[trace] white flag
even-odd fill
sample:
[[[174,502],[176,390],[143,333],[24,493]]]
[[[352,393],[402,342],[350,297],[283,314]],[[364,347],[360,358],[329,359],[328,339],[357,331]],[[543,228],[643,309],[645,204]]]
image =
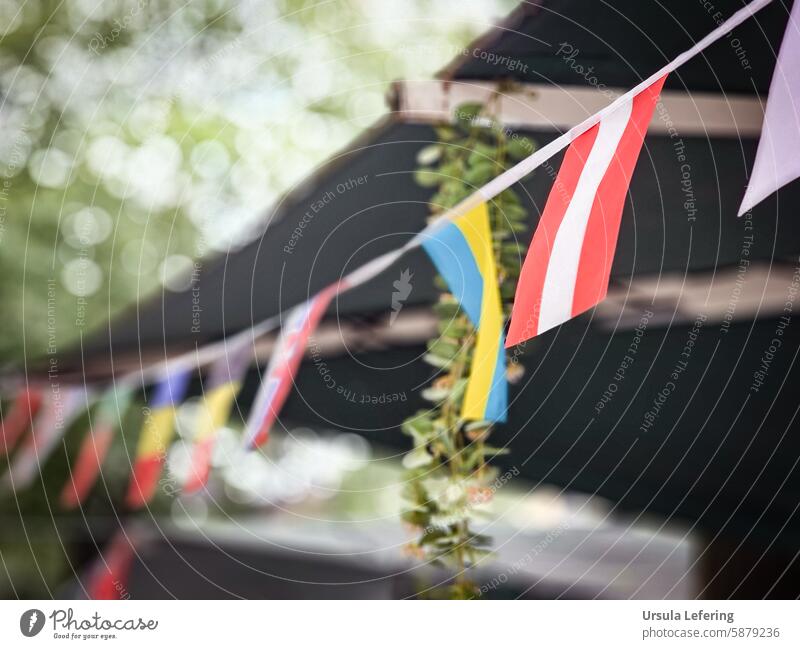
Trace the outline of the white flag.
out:
[[[753,169],[739,212],[739,217],[783,186],[800,176],[800,101],[800,0],[796,0],[791,11],[771,83],[761,136]]]

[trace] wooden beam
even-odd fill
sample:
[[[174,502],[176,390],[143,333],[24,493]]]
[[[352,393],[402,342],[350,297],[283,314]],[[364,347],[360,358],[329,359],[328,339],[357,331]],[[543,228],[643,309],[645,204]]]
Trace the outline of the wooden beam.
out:
[[[455,108],[466,102],[485,102],[497,96],[497,115],[501,122],[509,127],[525,130],[562,132],[572,127],[609,104],[625,90],[621,89],[569,86],[560,87],[542,84],[513,84],[476,81],[420,80],[394,82],[390,104],[400,120],[415,123],[438,123],[452,121]],[[706,136],[710,137],[755,138],[760,134],[763,117],[763,101],[761,97],[670,91],[663,91],[661,103],[654,114],[649,133],[677,137]]]

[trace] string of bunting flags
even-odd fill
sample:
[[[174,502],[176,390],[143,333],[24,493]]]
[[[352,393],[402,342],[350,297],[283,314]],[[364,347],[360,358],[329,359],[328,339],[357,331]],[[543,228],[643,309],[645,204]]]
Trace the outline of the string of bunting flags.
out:
[[[336,295],[372,280],[410,250],[423,247],[478,334],[461,413],[463,420],[504,422],[508,405],[505,349],[522,343],[594,307],[606,296],[625,198],[662,87],[669,74],[773,1],[752,0],[693,46],[612,103],[516,164],[430,223],[402,247],[375,258],[288,311],[229,338],[124,377],[99,397],[82,388],[71,388],[58,404],[50,403],[39,386],[19,388],[8,415],[0,422],[0,454],[9,454],[30,429],[29,438],[15,456],[1,484],[16,489],[27,484],[75,417],[98,401],[94,419],[84,437],[71,474],[60,495],[63,508],[79,507],[95,483],[123,414],[132,401],[136,385],[155,384],[146,407],[125,502],[133,510],[148,504],[156,490],[175,429],[175,409],[184,399],[196,370],[210,365],[191,454],[190,471],[182,486],[187,493],[202,490],[207,482],[217,435],[229,418],[248,369],[255,359],[254,342],[272,329],[281,330],[245,426],[243,444],[250,450],[265,444],[292,387],[311,335]],[[800,2],[794,3],[774,74],[754,170],[741,209],[745,211],[783,185],[800,176],[800,117],[796,111],[800,96],[800,73],[795,63],[800,55]],[[487,204],[496,196],[565,148],[567,149],[524,262],[516,292],[507,337],[493,254]]]

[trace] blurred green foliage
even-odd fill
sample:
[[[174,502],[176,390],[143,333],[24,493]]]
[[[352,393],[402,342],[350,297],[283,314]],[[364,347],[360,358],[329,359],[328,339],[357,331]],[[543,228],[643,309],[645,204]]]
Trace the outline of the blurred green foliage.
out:
[[[24,0],[6,0],[0,7],[0,119],[4,125],[0,141],[0,293],[5,312],[0,361],[23,361],[42,355],[49,342],[65,348],[128,304],[165,286],[169,289],[184,286],[194,258],[235,249],[264,229],[268,205],[385,112],[386,84],[398,77],[427,77],[455,56],[466,43],[514,4],[511,0],[372,2],[364,0],[246,2],[203,0],[185,3],[144,0]]]

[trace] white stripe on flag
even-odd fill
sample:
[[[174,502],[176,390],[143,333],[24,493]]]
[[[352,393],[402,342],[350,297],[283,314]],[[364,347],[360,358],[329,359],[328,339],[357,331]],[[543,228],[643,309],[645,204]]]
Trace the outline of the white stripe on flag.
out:
[[[615,155],[620,141],[630,119],[633,103],[632,98],[600,121],[596,139],[585,163],[572,198],[555,237],[543,289],[537,332],[542,333],[572,318],[573,298],[586,228],[598,189]]]

